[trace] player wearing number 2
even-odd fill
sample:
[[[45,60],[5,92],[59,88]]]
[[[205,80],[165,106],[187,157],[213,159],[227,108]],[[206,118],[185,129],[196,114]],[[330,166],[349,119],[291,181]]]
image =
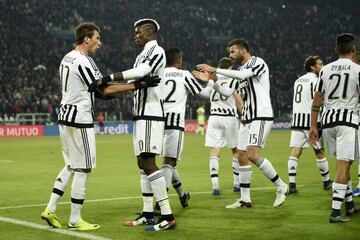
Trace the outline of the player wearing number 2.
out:
[[[294,84],[293,111],[291,129],[291,140],[290,138],[291,155],[288,160],[289,188],[289,193],[297,193],[296,184],[296,176],[299,158],[302,153],[302,149],[308,147],[310,123],[311,106],[318,75],[323,65],[323,63],[319,56],[310,56],[305,59],[304,68],[307,73],[296,80]],[[323,138],[320,137],[316,144],[312,145],[314,151],[317,159],[316,162],[323,179],[323,188],[326,190],[330,189],[332,182],[329,177],[329,169],[328,162],[325,156]]]
[[[335,223],[349,221],[350,219],[340,215],[341,204],[345,201],[346,215],[351,215],[357,210],[352,199],[352,192],[350,174],[351,161],[358,160],[359,155],[358,140],[358,133],[359,117],[358,108],[359,96],[360,66],[353,62],[353,57],[356,51],[356,41],[353,35],[348,33],[342,33],[337,36],[336,43],[336,51],[339,56],[339,59],[324,66],[320,73],[312,106],[311,117],[311,126],[309,134],[311,144],[315,144],[319,136],[317,126],[318,115],[320,106],[324,105],[324,110],[321,116],[321,124],[327,141],[330,154],[336,156],[336,176],[333,183],[332,206],[332,210],[329,221],[331,223]]]
[[[190,196],[188,192],[183,192],[179,174],[176,167],[177,166],[177,162],[180,158],[183,147],[184,137],[185,117],[186,103],[188,94],[197,95],[204,98],[210,94],[214,83],[208,83],[207,87],[203,88],[201,84],[195,79],[189,71],[181,69],[183,64],[182,53],[179,48],[171,48],[165,51],[167,66],[164,71],[164,88],[163,88],[165,120],[165,128],[163,144],[163,150],[162,154],[164,158],[163,169],[167,189],[169,189],[171,183],[177,192],[181,203],[182,207],[187,207]]]

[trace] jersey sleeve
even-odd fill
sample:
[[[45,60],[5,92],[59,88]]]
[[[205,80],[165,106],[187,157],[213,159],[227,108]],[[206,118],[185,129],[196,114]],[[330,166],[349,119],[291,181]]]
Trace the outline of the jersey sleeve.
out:
[[[323,71],[321,70],[319,74],[319,76],[318,80],[316,84],[315,91],[322,92],[324,92],[323,79]]]
[[[153,46],[153,47],[149,49],[147,54],[140,64],[133,68],[125,71],[123,71],[123,76],[124,80],[138,79],[147,75],[155,73],[160,67],[166,64],[165,52],[164,51],[161,47],[157,46]]]
[[[191,72],[186,71],[184,75],[184,84],[185,88],[190,94],[194,96],[198,94],[203,88],[199,82],[189,73]]]
[[[259,78],[262,75],[267,71],[268,71],[268,68],[265,62],[260,58],[256,57],[255,60],[254,64],[251,68],[252,71],[255,76]]]
[[[78,70],[80,75],[82,79],[88,87],[89,87],[91,83],[102,78],[102,75],[92,58],[88,56],[86,56],[80,60],[78,66]]]

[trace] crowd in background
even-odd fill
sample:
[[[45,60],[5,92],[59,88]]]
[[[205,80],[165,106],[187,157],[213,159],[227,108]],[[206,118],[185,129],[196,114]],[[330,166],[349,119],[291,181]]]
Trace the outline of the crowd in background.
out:
[[[269,64],[272,102],[276,118],[287,118],[292,109],[292,86],[297,77],[304,73],[303,62],[306,56],[315,54],[320,56],[325,64],[336,59],[334,50],[336,33],[349,32],[360,38],[360,30],[357,19],[360,14],[360,2],[348,0],[344,5],[332,0],[326,1],[272,1],[232,0],[224,1],[190,0],[174,1],[158,0],[150,1],[110,0],[98,1],[92,0],[81,2],[73,0],[61,1],[45,1],[25,0],[18,1],[4,0],[0,2],[0,43],[3,49],[0,58],[0,117],[11,117],[18,113],[51,113],[54,122],[61,97],[58,72],[58,66],[63,56],[73,48],[74,39],[73,30],[81,21],[93,21],[101,28],[102,47],[94,58],[103,74],[124,70],[130,68],[139,52],[134,43],[133,22],[140,18],[151,17],[157,20],[161,27],[158,36],[158,43],[165,48],[178,47],[184,51],[184,69],[191,70],[199,63],[208,63],[215,65],[220,58],[228,55],[226,49],[228,41],[233,38],[242,37],[249,41],[252,54],[263,58]],[[111,101],[96,100],[95,112],[105,112],[109,120],[132,119],[132,94],[124,94]],[[195,98],[188,104],[187,117],[195,117],[195,110],[203,101]]]

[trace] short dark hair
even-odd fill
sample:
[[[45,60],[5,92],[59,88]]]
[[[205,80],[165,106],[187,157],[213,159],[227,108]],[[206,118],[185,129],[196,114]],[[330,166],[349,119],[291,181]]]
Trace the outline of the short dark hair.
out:
[[[182,54],[181,50],[179,48],[173,47],[174,48],[170,48],[165,51],[166,56],[166,60],[167,66],[173,66],[176,62],[176,61]]]
[[[84,22],[82,23],[81,23],[77,26],[75,31],[76,45],[82,44],[84,41],[85,37],[89,37],[90,38],[94,35],[94,31],[98,31],[100,34],[100,29],[95,23],[89,22]]]
[[[143,26],[148,29],[149,29],[154,33],[159,31],[160,27],[160,26],[156,20],[149,18],[143,18],[145,19],[140,19],[135,22],[134,24],[134,28],[138,27]]]
[[[236,39],[231,40],[228,44],[228,47],[230,47],[234,45],[236,45],[247,50],[249,53],[249,44],[244,39],[238,38]]]
[[[220,59],[218,65],[219,68],[224,69],[228,69],[231,65],[232,67],[232,61],[231,59],[227,57],[224,57]]]
[[[348,33],[341,33],[337,35],[336,40],[336,49],[339,55],[340,54],[346,54],[351,52],[354,51],[356,43],[355,38],[352,34]]]
[[[315,56],[309,56],[305,59],[304,64],[304,68],[306,72],[312,72],[311,67],[316,65],[316,62],[322,59],[317,55],[313,55]]]

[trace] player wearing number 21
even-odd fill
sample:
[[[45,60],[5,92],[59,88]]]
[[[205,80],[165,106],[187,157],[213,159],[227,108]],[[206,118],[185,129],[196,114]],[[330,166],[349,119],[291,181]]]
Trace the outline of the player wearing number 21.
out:
[[[350,219],[340,215],[341,204],[345,201],[346,216],[352,215],[356,210],[352,197],[351,181],[349,172],[350,170],[351,161],[358,160],[358,125],[359,121],[358,110],[359,92],[360,66],[351,61],[356,51],[356,41],[353,35],[348,33],[342,33],[337,36],[336,41],[336,51],[339,56],[339,59],[324,66],[320,73],[312,106],[311,118],[310,139],[311,143],[315,144],[318,137],[317,121],[320,107],[324,101],[324,110],[321,117],[322,128],[328,142],[329,154],[336,156],[336,174],[333,185],[332,206],[332,210],[329,221],[331,223],[335,223],[349,221]]]

